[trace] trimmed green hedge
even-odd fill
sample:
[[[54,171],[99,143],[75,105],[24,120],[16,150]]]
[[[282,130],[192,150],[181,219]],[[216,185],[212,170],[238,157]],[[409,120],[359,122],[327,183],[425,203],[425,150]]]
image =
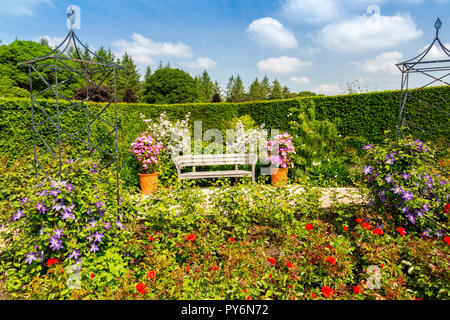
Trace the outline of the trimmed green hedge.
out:
[[[130,142],[147,127],[140,119],[141,112],[148,118],[157,118],[164,110],[172,119],[183,118],[187,112],[191,112],[191,121],[203,120],[203,131],[212,128],[225,129],[233,117],[248,114],[259,124],[266,123],[266,128],[289,129],[289,109],[293,107],[301,107],[302,101],[310,99],[315,102],[318,119],[329,119],[335,122],[341,135],[359,137],[368,142],[382,143],[384,136],[384,131],[390,129],[392,137],[395,137],[399,103],[399,91],[385,91],[379,92],[333,96],[319,96],[282,100],[245,102],[241,103],[193,103],[166,105],[132,104],[118,103],[119,148],[121,153],[128,149]],[[32,142],[30,104],[30,99],[14,98],[0,98],[0,152],[14,158],[23,153],[32,151]],[[425,101],[438,105],[449,112],[450,87],[445,86],[422,89],[416,92],[416,96]],[[430,130],[432,123],[445,123],[449,121],[448,116],[442,113],[438,114],[429,110],[425,112],[421,103],[412,100],[408,105],[408,111],[420,113],[419,125]],[[79,108],[74,108],[62,114],[60,126],[71,134],[86,125],[86,112]],[[105,134],[111,130],[105,123],[97,120],[91,130],[92,143],[100,141]],[[48,138],[48,144],[57,142],[56,132],[48,122],[40,128],[41,135]],[[51,116],[56,114],[55,100],[38,100],[42,107]],[[114,120],[114,107],[110,106],[101,116],[111,124]],[[94,114],[104,108],[105,104],[89,103],[89,108]],[[42,111],[36,109],[35,118],[37,124],[46,118]],[[440,134],[449,137],[448,125],[441,128]],[[71,105],[65,101],[60,101],[60,111],[67,108]],[[104,141],[112,152],[111,142],[113,137]],[[78,141],[70,139],[70,144],[79,145]],[[86,138],[86,130],[83,131],[81,138]],[[41,142],[41,147],[45,148]]]

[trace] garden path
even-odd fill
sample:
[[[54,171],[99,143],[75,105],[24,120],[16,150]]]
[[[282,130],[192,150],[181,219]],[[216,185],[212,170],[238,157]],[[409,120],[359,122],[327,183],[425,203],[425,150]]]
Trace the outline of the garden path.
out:
[[[322,203],[322,208],[327,208],[331,207],[333,200],[333,194],[335,194],[337,198],[336,198],[340,204],[360,204],[365,202],[363,195],[359,192],[357,188],[352,188],[348,187],[346,188],[316,188],[321,190],[322,194],[320,200]],[[304,187],[293,185],[286,187],[296,193],[304,191]],[[214,192],[216,188],[200,188],[203,193],[208,196]]]

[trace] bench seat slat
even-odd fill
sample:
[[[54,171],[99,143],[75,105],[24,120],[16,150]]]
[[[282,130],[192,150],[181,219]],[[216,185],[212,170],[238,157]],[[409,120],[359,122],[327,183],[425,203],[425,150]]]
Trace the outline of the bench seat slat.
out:
[[[232,170],[230,171],[213,171],[189,172],[180,174],[179,178],[184,179],[206,178],[219,177],[242,177],[246,175],[251,176],[249,177],[253,176],[251,171],[239,170]]]

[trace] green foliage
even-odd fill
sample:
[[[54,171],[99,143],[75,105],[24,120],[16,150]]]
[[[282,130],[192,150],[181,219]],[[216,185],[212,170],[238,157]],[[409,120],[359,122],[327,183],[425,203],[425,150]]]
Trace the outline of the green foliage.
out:
[[[200,101],[200,93],[193,78],[189,74],[182,70],[168,67],[164,67],[157,70],[151,75],[144,89],[145,91],[145,99],[147,103],[167,104],[179,103],[196,102]]]
[[[142,91],[140,80],[140,76],[136,66],[131,56],[126,53],[125,52],[121,59],[120,64],[124,69],[119,70],[117,76],[117,96],[119,101],[134,103],[138,101],[141,101]]]
[[[344,153],[345,140],[339,135],[335,124],[327,119],[323,120],[318,120],[316,116],[316,109],[314,101],[305,101],[297,108],[292,108],[289,110],[292,121],[290,121],[291,131],[296,133],[293,140],[296,152],[293,160],[296,165],[294,169],[296,177],[300,177],[304,175],[311,177],[320,184],[323,181],[333,180],[338,185],[349,185],[351,181],[349,169],[349,165],[353,164],[356,154],[352,155],[348,150]]]
[[[15,189],[17,197],[6,213],[8,235],[4,239],[9,245],[2,255],[2,269],[8,280],[5,287],[19,291],[33,290],[33,280],[51,272],[56,263],[58,268],[66,268],[75,264],[80,264],[81,276],[87,277],[94,271],[99,273],[100,287],[111,285],[120,274],[118,261],[125,258],[117,256],[116,252],[125,253],[127,249],[126,243],[127,233],[122,225],[132,216],[127,205],[118,206],[114,184],[115,175],[104,170],[97,174],[97,165],[88,163],[65,164],[62,180],[37,184],[36,179],[29,179],[25,189]],[[113,259],[113,265],[108,265],[108,260]],[[98,174],[102,180],[109,183],[101,183]],[[57,293],[64,295],[64,290]]]
[[[395,226],[404,227],[408,232],[421,233],[427,236],[440,236],[449,234],[448,224],[450,219],[444,211],[444,207],[449,200],[450,186],[448,178],[436,171],[438,163],[432,149],[419,140],[401,140],[398,145],[392,145],[385,147],[369,145],[365,147],[367,151],[367,158],[362,169],[363,176],[368,188],[372,207],[384,216],[391,218],[386,220]]]
[[[191,112],[190,123],[191,127],[194,121],[202,121],[202,131],[214,128],[226,130],[233,118],[249,115],[258,125],[264,123],[267,130],[272,128],[287,131],[294,137],[299,129],[293,130],[290,123],[293,119],[288,110],[295,109],[300,113],[313,102],[315,106],[315,120],[332,122],[343,139],[338,139],[343,146],[342,159],[338,159],[338,163],[327,164],[336,169],[322,168],[317,174],[328,172],[340,172],[341,163],[354,164],[355,151],[359,157],[364,145],[368,143],[384,143],[384,137],[393,139],[396,132],[399,91],[380,92],[328,97],[316,96],[284,100],[256,101],[241,103],[191,103],[164,105],[132,104],[118,103],[119,149],[121,175],[127,184],[134,185],[137,181],[132,168],[133,160],[129,154],[129,145],[146,127],[140,117],[141,112],[148,118],[157,118],[165,110],[170,119],[183,119],[187,113]],[[0,151],[11,159],[29,151],[32,146],[30,99],[12,99],[0,98]],[[72,133],[86,125],[86,116],[81,109],[75,108],[63,114],[63,127]],[[442,96],[448,95],[449,87],[435,87],[417,91],[416,95],[421,99],[438,102]],[[91,136],[99,142],[107,130],[106,124],[96,121],[96,128],[92,128]],[[430,118],[425,111],[421,111],[425,120],[420,124],[423,128],[430,129],[433,122],[446,120],[437,114]],[[56,136],[49,136],[55,132],[48,123],[39,130],[49,143],[55,143]],[[37,100],[50,116],[55,114],[55,102],[51,100]],[[105,119],[114,120],[114,108],[108,108],[102,115]],[[104,108],[105,104],[89,103],[90,110],[98,112]],[[407,106],[412,113],[423,109],[420,105],[413,102]],[[36,115],[36,122],[41,122],[47,118],[39,111]],[[70,107],[69,103],[59,100],[60,106],[63,109]],[[111,138],[105,142],[110,150],[114,150]],[[37,139],[40,150],[45,152],[45,146]],[[79,141],[70,138],[70,144],[80,145]],[[80,138],[86,139],[86,131],[82,131]],[[448,126],[444,126],[442,135],[445,136]],[[391,130],[385,134],[386,128]],[[349,178],[343,178],[346,182]]]

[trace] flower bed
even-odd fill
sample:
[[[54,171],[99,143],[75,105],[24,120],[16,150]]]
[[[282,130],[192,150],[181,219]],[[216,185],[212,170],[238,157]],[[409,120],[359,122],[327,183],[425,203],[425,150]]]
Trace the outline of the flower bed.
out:
[[[28,189],[30,201],[25,203],[20,218],[16,220],[23,196],[12,202],[18,208],[2,212],[6,219],[4,223],[10,232],[9,247],[2,252],[2,278],[11,298],[40,299],[284,299],[449,299],[449,238],[416,236],[402,231],[401,226],[380,227],[385,218],[361,206],[344,206],[337,203],[328,211],[320,209],[319,194],[306,186],[303,192],[292,194],[286,189],[241,184],[233,187],[219,189],[210,196],[209,205],[204,205],[205,195],[196,189],[186,187],[161,190],[140,202],[133,193],[122,191],[123,201],[119,212],[115,206],[111,190],[94,191],[77,171],[73,171],[73,192],[56,188],[47,191],[61,190],[58,194],[34,195],[42,190]],[[62,196],[76,219],[65,220],[53,199]],[[94,231],[88,224],[93,218],[99,223]],[[35,259],[29,256],[29,252],[39,252]],[[39,235],[40,225],[44,225],[43,234]],[[100,249],[91,251],[93,243]],[[121,215],[120,225],[115,221]],[[82,263],[76,268],[76,259]],[[108,221],[112,228],[105,228]]]

